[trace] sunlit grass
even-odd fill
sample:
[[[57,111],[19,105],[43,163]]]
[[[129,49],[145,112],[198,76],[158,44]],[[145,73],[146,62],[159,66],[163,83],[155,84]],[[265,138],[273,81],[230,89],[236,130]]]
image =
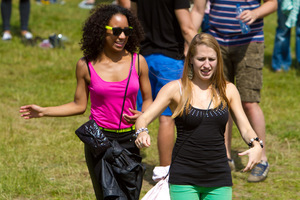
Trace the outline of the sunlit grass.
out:
[[[88,119],[89,113],[88,109],[84,115],[65,118],[47,118],[28,120],[23,120],[18,112],[20,105],[33,103],[44,106],[58,105],[72,101],[76,85],[75,72],[75,66],[77,61],[82,55],[78,45],[81,35],[81,26],[90,11],[77,8],[79,0],[65,0],[66,5],[55,5],[43,6],[37,5],[32,1],[30,28],[33,34],[45,38],[54,33],[61,33],[69,38],[64,49],[42,49],[38,47],[24,46],[19,37],[18,1],[14,2],[12,21],[14,39],[9,42],[0,41],[0,55],[1,59],[0,70],[0,131],[0,199],[6,200],[11,199],[42,199],[94,199],[94,194],[84,158],[83,145],[74,133],[77,127]],[[276,22],[276,13],[266,18],[265,26],[266,40],[264,79],[261,106],[265,114],[267,138],[266,144],[268,157],[271,166],[269,177],[262,183],[251,184],[246,182],[248,174],[239,172],[246,165],[247,158],[238,158],[236,153],[248,149],[246,145],[234,126],[232,150],[234,158],[237,164],[238,171],[232,173],[234,182],[233,193],[233,199],[291,199],[298,199],[300,195],[299,181],[299,152],[300,112],[299,108],[300,91],[299,87],[300,83],[299,75],[293,67],[288,73],[275,74],[270,69],[270,58],[272,54]],[[149,128],[152,138],[152,146],[142,151],[143,161],[147,167],[141,197],[154,185],[151,179],[153,167],[159,164],[156,142],[158,124],[156,120]]]

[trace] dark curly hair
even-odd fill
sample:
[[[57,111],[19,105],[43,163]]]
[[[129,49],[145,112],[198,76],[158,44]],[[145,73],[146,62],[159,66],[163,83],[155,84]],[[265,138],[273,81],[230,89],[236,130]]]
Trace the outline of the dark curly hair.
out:
[[[95,8],[91,10],[91,14],[89,18],[85,22],[82,29],[83,33],[82,38],[80,42],[81,49],[85,57],[89,60],[95,60],[103,50],[105,41],[106,29],[105,27],[109,22],[114,15],[119,13],[123,15],[127,18],[129,26],[133,27],[133,31],[126,44],[125,47],[126,50],[131,53],[135,52],[140,48],[140,43],[144,37],[144,32],[141,25],[138,20],[131,11],[118,5],[111,5],[101,4]]]

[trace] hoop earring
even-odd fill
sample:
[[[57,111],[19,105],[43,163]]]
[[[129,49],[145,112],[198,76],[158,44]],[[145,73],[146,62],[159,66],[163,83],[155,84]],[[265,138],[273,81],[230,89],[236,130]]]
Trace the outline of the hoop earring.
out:
[[[188,77],[191,81],[192,80],[194,75],[193,64],[189,64],[188,71]]]

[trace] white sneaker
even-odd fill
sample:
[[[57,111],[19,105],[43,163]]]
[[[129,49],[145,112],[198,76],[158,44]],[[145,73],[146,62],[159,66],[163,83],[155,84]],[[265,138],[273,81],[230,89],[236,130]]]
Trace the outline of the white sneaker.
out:
[[[12,37],[11,33],[5,32],[3,35],[2,40],[11,40],[12,38]]]
[[[27,31],[24,35],[23,35],[25,39],[29,40],[33,38],[33,37],[32,33],[31,33]]]
[[[91,9],[96,5],[93,3],[87,3],[86,0],[84,0],[78,4],[79,7],[85,9]]]

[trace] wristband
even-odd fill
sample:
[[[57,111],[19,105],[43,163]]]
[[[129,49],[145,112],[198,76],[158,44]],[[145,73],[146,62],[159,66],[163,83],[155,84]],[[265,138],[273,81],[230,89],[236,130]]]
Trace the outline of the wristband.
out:
[[[253,143],[254,141],[258,141],[262,149],[263,147],[263,141],[261,140],[257,137],[256,138],[252,138],[248,144],[249,147],[253,147]]]
[[[135,135],[136,138],[141,132],[147,132],[145,133],[149,134],[149,132],[148,128],[141,127],[143,128],[139,128],[134,135]]]

